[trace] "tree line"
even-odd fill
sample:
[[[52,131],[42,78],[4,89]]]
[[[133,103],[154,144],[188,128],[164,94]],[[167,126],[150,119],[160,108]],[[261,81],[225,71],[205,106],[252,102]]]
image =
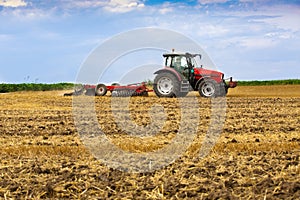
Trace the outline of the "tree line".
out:
[[[27,83],[13,84],[9,84],[4,83],[0,84],[0,93],[4,93],[20,91],[43,91],[60,90],[73,89],[74,85],[73,83],[57,83],[51,84],[33,83]]]
[[[272,85],[296,85],[300,84],[300,79],[288,79],[284,80],[265,80],[263,81],[259,80],[261,81],[256,80],[250,81],[238,81],[238,86],[255,86]]]

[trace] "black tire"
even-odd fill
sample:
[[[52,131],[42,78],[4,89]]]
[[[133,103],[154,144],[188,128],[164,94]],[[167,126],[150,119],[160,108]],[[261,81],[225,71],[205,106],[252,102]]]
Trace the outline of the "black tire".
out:
[[[198,89],[200,96],[207,98],[212,98],[216,97],[225,96],[226,94],[225,89],[223,86],[221,89],[221,84],[218,84],[215,80],[211,79],[204,79],[199,85]]]
[[[220,92],[219,97],[223,97],[227,95],[228,91],[228,88],[225,82],[221,82],[223,83],[220,83]]]
[[[180,92],[180,82],[175,75],[165,72],[159,74],[155,77],[153,87],[155,94],[159,97],[182,97],[186,96],[188,92]]]
[[[95,91],[96,96],[102,96],[106,95],[107,91],[107,89],[105,85],[103,84],[98,84]]]

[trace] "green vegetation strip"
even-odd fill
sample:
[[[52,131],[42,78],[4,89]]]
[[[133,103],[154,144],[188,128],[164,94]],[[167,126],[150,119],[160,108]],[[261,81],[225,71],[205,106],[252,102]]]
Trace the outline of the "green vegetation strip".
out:
[[[60,90],[73,89],[74,85],[73,83],[60,83],[50,84],[32,83],[22,83],[20,84],[0,84],[0,93],[4,93],[20,91],[43,91]]]
[[[0,93],[4,93],[20,91],[45,91],[58,90],[62,90],[73,89],[74,87],[74,83],[58,83],[52,84],[32,83],[11,84],[2,83],[1,85],[0,83]],[[238,81],[238,86],[252,86],[273,85],[299,85],[300,83],[300,79],[289,79],[285,80],[277,80],[257,81],[258,80],[250,81]],[[146,81],[146,83],[150,86],[154,83],[150,80]]]
[[[289,79],[285,80],[274,80],[258,81],[257,80],[251,81],[238,81],[238,86],[255,86],[272,85],[296,85],[300,84],[300,79]]]

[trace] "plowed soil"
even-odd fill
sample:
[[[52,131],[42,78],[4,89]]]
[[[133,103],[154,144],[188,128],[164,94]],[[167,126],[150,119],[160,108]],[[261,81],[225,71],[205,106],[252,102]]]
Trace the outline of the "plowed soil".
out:
[[[0,199],[164,199],[300,199],[300,191],[300,85],[288,86],[243,86],[230,90],[226,99],[227,103],[226,118],[222,133],[213,149],[205,158],[201,159],[197,156],[201,146],[201,142],[208,128],[210,120],[210,100],[197,96],[200,107],[200,120],[196,139],[181,157],[174,162],[162,169],[153,172],[137,173],[127,173],[108,167],[92,156],[82,143],[74,123],[72,108],[72,97],[64,97],[62,91],[44,92],[28,92],[0,94]],[[177,132],[179,126],[180,114],[177,99],[156,98],[152,93],[149,97],[132,97],[129,106],[131,119],[138,125],[144,126],[151,122],[151,117],[148,112],[153,104],[160,104],[165,107],[166,121],[163,128],[155,137],[141,138],[128,136],[114,121],[110,108],[111,96],[96,97],[95,102],[99,124],[114,144],[127,151],[134,152],[143,152],[154,151],[168,145]]]

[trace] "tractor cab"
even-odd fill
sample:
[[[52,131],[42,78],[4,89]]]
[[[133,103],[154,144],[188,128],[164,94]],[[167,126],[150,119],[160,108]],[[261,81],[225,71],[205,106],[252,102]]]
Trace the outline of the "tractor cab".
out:
[[[174,69],[180,73],[185,74],[189,74],[189,72],[194,72],[192,71],[194,67],[199,67],[199,65],[198,63],[201,58],[201,55],[199,54],[180,53],[170,53],[168,54],[164,54],[163,56],[165,59],[165,65],[166,67],[170,67]],[[197,58],[199,59],[196,59]]]
[[[169,54],[164,54],[163,56],[165,59],[165,66],[168,67],[175,69],[178,72],[184,76],[184,78],[185,78],[190,81],[193,80],[194,76],[194,68],[199,68],[199,62],[201,58],[201,56],[200,54],[180,53],[171,53]]]

